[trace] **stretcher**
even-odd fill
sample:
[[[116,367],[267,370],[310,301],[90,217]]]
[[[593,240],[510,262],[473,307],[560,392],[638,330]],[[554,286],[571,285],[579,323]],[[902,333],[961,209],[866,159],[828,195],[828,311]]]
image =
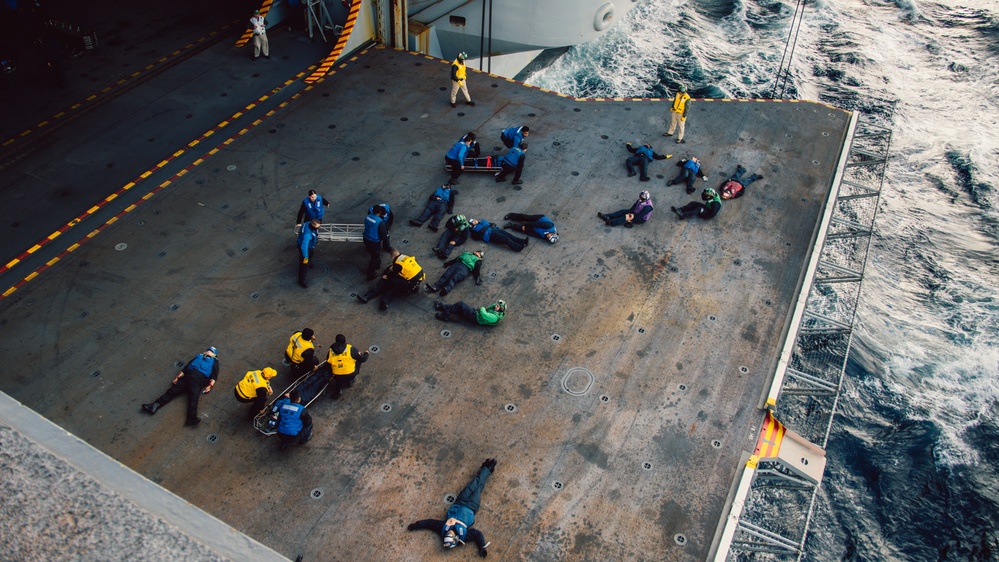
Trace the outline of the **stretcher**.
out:
[[[317,241],[334,242],[363,242],[363,236],[364,224],[321,224],[318,230],[317,237]],[[294,231],[296,238],[300,232],[300,227],[295,226]]]
[[[481,156],[474,158],[466,158],[464,162],[465,165],[464,172],[498,172],[502,169],[499,160],[499,156]],[[452,169],[450,164],[445,163],[445,170],[450,173]]]
[[[323,367],[326,363],[325,361],[318,366],[316,371],[304,374],[296,380],[287,388],[269,402],[265,411],[257,414],[253,421],[254,428],[265,435],[269,436],[277,433],[278,419],[278,412],[275,403],[293,390],[298,389],[301,394],[301,403],[307,408],[324,393],[329,384],[330,379]]]

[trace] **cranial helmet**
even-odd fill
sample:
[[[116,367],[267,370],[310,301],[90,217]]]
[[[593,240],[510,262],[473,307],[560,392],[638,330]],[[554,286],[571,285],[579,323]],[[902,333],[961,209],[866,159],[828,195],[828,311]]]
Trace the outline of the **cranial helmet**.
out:
[[[463,230],[469,226],[469,222],[466,216],[462,214],[457,214],[459,215],[455,215],[455,221],[459,228],[459,230]]]
[[[551,234],[547,236],[547,240],[551,243],[553,243],[553,244],[557,242],[559,238],[557,234],[558,233],[549,233]]]
[[[507,308],[507,303],[503,300],[498,300],[497,303],[500,309],[500,311],[505,312]]]
[[[679,92],[684,93],[686,93],[688,90],[686,85],[682,84],[680,84],[679,87]]]
[[[702,199],[706,201],[713,198],[717,196],[717,192],[712,188],[706,188],[702,193]]]
[[[449,549],[454,548],[459,545],[459,541],[455,532],[453,529],[447,531],[443,538],[443,544],[444,548]]]
[[[212,346],[209,347],[205,350],[212,353],[211,354],[214,356],[217,356],[218,354],[217,348]]]
[[[466,60],[468,56],[466,52],[462,51],[464,52],[460,52],[457,56],[458,59],[462,60]]]
[[[647,191],[642,191],[639,196],[640,200],[645,201],[651,200],[650,199],[650,195],[649,191],[645,190]]]

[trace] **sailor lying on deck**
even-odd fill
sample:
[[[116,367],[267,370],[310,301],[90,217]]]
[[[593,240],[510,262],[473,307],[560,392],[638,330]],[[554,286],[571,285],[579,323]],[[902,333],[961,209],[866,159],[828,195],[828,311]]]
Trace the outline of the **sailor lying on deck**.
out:
[[[680,219],[684,219],[696,216],[703,219],[709,219],[714,217],[721,209],[720,197],[714,189],[710,188],[706,188],[701,194],[701,198],[705,203],[695,201],[689,203],[678,209],[672,206],[671,209]]]
[[[694,184],[694,180],[695,176],[700,176],[703,181],[707,181],[707,174],[702,168],[700,160],[696,157],[692,157],[689,159],[680,160],[677,164],[681,168],[679,174],[673,179],[667,182],[667,186],[671,186],[675,184],[686,183],[686,193],[690,194],[695,191]]]
[[[720,198],[725,200],[738,198],[746,192],[743,189],[755,181],[764,178],[759,174],[754,174],[744,179],[742,177],[747,170],[739,164],[735,173],[720,187]]]
[[[486,459],[482,464],[475,478],[469,482],[446,512],[446,520],[425,519],[409,524],[406,530],[413,531],[423,529],[431,530],[441,535],[444,548],[450,549],[464,544],[469,537],[477,544],[479,556],[484,558],[488,556],[487,548],[490,543],[486,542],[483,534],[473,527],[475,520],[475,515],[480,506],[482,492],[488,478],[495,469],[497,463],[496,459]]]
[[[660,160],[668,158],[672,156],[659,154],[653,151],[650,144],[646,143],[636,148],[629,141],[625,146],[633,155],[626,160],[626,166],[628,177],[633,177],[636,173],[633,168],[635,166],[639,167],[640,177],[640,181],[649,181],[650,179],[647,173],[647,166],[653,159]]]
[[[503,244],[514,251],[519,252],[523,250],[528,244],[528,239],[518,237],[506,232],[497,225],[484,219],[469,219],[470,234],[473,239],[481,241],[488,244]]]

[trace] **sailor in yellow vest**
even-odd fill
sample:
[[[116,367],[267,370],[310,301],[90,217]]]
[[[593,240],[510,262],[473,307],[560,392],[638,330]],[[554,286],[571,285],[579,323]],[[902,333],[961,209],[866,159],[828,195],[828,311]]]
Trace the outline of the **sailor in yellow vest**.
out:
[[[291,365],[291,376],[296,379],[310,371],[315,372],[319,362],[315,352],[320,346],[315,343],[315,336],[314,331],[310,328],[306,328],[297,332],[290,337],[285,356],[286,361]]]
[[[338,334],[328,353],[327,361],[325,367],[327,374],[331,376],[329,387],[330,397],[335,400],[341,396],[344,388],[348,388],[352,386],[362,363],[366,362],[369,357],[368,350],[361,353],[353,346],[347,343],[344,335]]]
[[[252,419],[258,414],[266,411],[267,397],[273,392],[269,382],[277,373],[273,368],[267,367],[261,370],[249,371],[237,384],[234,390],[236,399],[242,403],[253,403],[248,413],[248,419]]]
[[[672,136],[679,125],[679,132],[676,143],[684,143],[683,139],[685,128],[685,122],[689,108],[689,102],[691,98],[687,92],[687,87],[681,84],[675,96],[670,110],[671,114],[671,119],[669,129],[663,136],[668,137]]]
[[[393,294],[400,296],[417,293],[421,282],[425,279],[425,273],[414,257],[402,254],[397,249],[391,249],[390,254],[393,263],[386,269],[377,283],[364,294],[358,294],[357,298],[360,302],[365,303],[379,295],[382,297],[379,306],[379,310],[387,310],[389,296]]]
[[[466,83],[467,73],[465,63],[467,57],[467,53],[461,52],[451,64],[451,80],[452,84],[450,98],[450,104],[452,108],[456,107],[456,99],[458,90],[461,90],[465,98],[467,105],[473,106],[476,104],[471,100]]]

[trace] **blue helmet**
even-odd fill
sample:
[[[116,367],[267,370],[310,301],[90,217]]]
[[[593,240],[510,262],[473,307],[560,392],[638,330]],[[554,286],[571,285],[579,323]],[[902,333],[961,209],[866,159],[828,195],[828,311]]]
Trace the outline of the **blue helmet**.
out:
[[[209,346],[206,350],[206,351],[211,353],[212,355],[217,357],[218,353],[217,348],[213,346]]]

